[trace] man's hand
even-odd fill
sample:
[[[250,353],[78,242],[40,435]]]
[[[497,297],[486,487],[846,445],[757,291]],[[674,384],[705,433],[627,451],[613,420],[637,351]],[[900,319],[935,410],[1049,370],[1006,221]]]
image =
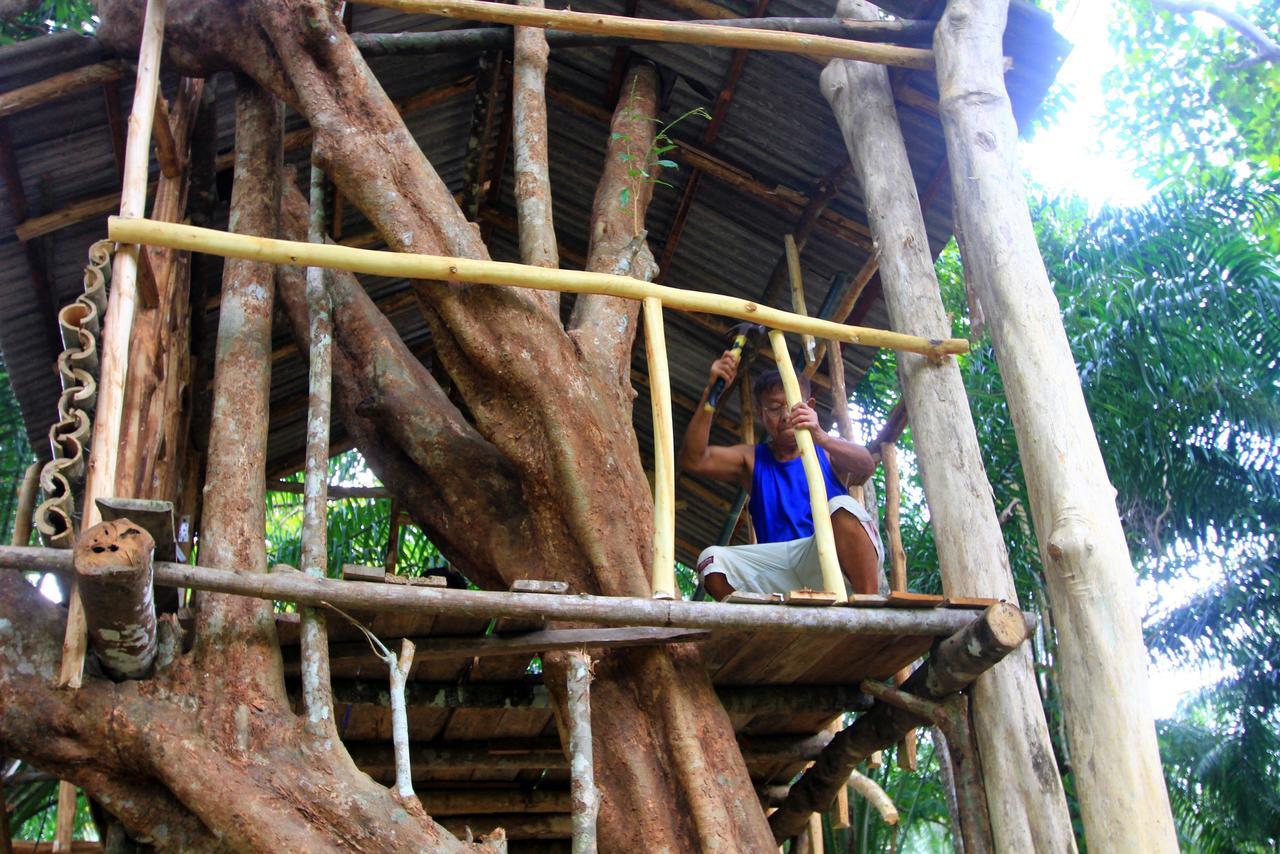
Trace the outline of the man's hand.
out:
[[[709,383],[714,383],[717,378],[724,379],[726,387],[732,384],[736,375],[736,371],[740,357],[736,355],[731,351],[726,350],[719,359],[711,364]]]
[[[828,436],[822,429],[816,411],[812,408],[813,400],[797,402],[791,409],[787,423],[792,429],[807,429],[813,437],[815,444],[824,445]]]

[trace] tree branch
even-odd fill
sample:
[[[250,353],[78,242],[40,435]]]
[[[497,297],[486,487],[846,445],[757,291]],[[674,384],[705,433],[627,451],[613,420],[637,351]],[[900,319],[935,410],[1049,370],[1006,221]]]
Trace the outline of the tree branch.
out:
[[[1261,62],[1274,62],[1280,59],[1280,44],[1270,37],[1259,27],[1235,11],[1224,8],[1215,3],[1202,0],[1152,0],[1153,7],[1163,9],[1175,14],[1190,15],[1197,11],[1204,12],[1220,19],[1246,39],[1253,43],[1258,50],[1257,54],[1240,63],[1236,63],[1232,67],[1237,69]]]

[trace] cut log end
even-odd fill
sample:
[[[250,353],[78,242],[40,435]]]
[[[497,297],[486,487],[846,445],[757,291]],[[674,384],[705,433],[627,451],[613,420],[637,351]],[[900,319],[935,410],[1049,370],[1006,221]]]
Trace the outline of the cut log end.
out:
[[[86,532],[75,547],[74,566],[77,576],[107,580],[113,577],[132,576],[143,561],[150,559],[154,549],[154,541],[147,531],[126,519],[99,524]]]
[[[991,638],[995,645],[1009,651],[1015,648],[1028,637],[1029,632],[1025,617],[1021,610],[1008,602],[1000,602],[989,607],[984,613],[982,618],[991,634]]]

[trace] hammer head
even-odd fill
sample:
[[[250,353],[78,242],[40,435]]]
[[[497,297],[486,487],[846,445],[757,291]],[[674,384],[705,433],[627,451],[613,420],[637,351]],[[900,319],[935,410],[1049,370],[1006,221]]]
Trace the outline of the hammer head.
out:
[[[745,321],[734,325],[729,330],[729,336],[734,350],[741,351],[744,347],[753,346],[756,339],[765,330],[761,325]]]

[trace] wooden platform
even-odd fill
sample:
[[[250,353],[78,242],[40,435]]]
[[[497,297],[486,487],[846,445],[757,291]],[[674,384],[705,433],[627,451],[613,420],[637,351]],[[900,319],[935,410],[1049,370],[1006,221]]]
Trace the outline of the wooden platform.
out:
[[[539,839],[555,838],[567,824],[568,773],[549,696],[538,674],[537,655],[528,648],[567,631],[580,632],[576,637],[622,643],[680,642],[697,644],[739,736],[749,770],[758,786],[783,783],[799,772],[829,738],[823,731],[842,711],[855,709],[861,699],[854,688],[864,679],[886,679],[926,654],[937,634],[859,635],[772,630],[721,630],[606,628],[545,631],[538,621],[384,613],[353,614],[394,649],[393,638],[413,637],[419,650],[410,679],[408,702],[415,785],[445,810],[469,809],[459,820],[472,820],[480,832],[500,814],[509,824],[526,816]],[[354,626],[331,614],[329,624],[338,731],[359,765],[376,778],[390,783],[393,777],[386,669]],[[276,620],[287,672],[296,690],[298,627],[296,614],[282,614]],[[922,603],[877,601],[835,607],[920,608]],[[522,838],[518,826],[507,826],[514,840]],[[513,645],[524,651],[492,655]],[[981,602],[966,603],[976,617]],[[939,598],[934,607],[958,607]],[[771,606],[739,605],[748,609]]]

